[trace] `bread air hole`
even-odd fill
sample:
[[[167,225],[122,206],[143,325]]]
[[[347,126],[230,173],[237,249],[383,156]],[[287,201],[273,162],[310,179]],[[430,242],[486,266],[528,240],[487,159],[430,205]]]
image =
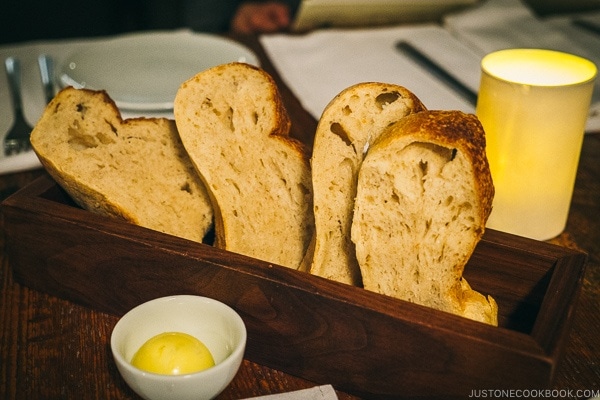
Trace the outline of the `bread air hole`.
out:
[[[86,111],[87,111],[87,107],[83,104],[82,103],[78,103],[76,106],[76,110],[83,115],[85,115]]]
[[[428,175],[427,174],[428,165],[427,161],[425,161],[421,160],[420,162],[419,160],[419,169],[421,170],[422,176]]]
[[[458,150],[449,148],[443,146],[432,143],[414,142],[408,146],[417,146],[421,147],[438,155],[443,159],[448,162],[454,160],[455,157]]]
[[[418,264],[416,264],[416,267],[413,272],[413,279],[415,284],[418,285],[420,281],[420,272],[418,268]],[[418,260],[418,257],[417,258]]]
[[[88,149],[97,147],[97,144],[92,137],[77,136],[69,137],[68,143],[71,148],[76,151],[82,151]]]
[[[115,135],[112,135],[106,131],[100,129],[94,134],[85,134],[86,129],[82,129],[79,120],[74,120],[72,125],[68,129],[68,137],[67,142],[75,151],[81,151],[86,149],[98,147],[100,144],[105,145],[115,143],[115,137],[118,137],[117,128],[108,121],[104,120],[109,127],[109,130]]]
[[[456,150],[428,142],[413,142],[408,145],[398,150],[395,154],[394,160],[399,160],[399,166],[405,172],[390,178],[393,182],[393,190],[400,197],[401,201],[408,201],[416,207],[420,207],[420,203],[426,191],[431,191],[433,187],[439,185],[438,178],[444,169],[445,165],[451,162],[456,155]],[[443,203],[440,198],[438,204]]]
[[[190,183],[186,181],[186,182],[183,183],[180,188],[181,191],[186,192],[190,194],[194,194],[193,193]]]
[[[96,134],[96,138],[100,143],[105,145],[115,143],[115,141],[113,137],[109,135],[104,132],[97,132]]]
[[[375,100],[377,105],[379,109],[382,109],[389,104],[393,103],[401,97],[400,93],[396,91],[392,91],[394,92],[385,92],[378,95]]]
[[[230,106],[226,111],[225,120],[228,123],[229,129],[232,133],[233,132],[235,131],[235,126],[233,122],[233,110]]]
[[[348,134],[343,127],[339,123],[335,122],[330,125],[330,131],[334,134],[338,136],[347,146],[351,146],[352,142],[349,137]]]
[[[225,181],[229,187],[231,187],[235,189],[238,195],[241,194],[241,191],[236,181],[230,178],[229,178],[225,180]]]

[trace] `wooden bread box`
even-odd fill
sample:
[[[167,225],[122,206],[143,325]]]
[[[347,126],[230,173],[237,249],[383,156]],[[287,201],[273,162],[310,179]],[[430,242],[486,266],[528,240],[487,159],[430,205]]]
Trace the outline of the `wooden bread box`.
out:
[[[43,176],[2,203],[6,240],[6,252],[15,277],[20,284],[117,316],[150,299],[177,294],[194,294],[215,298],[231,306],[241,314],[248,328],[246,359],[366,398],[467,398],[474,390],[550,388],[568,335],[583,277],[586,255],[566,248],[488,230],[466,267],[465,276],[475,290],[494,296],[499,306],[499,327],[490,326],[297,271],[94,214],[79,208],[49,176]]]

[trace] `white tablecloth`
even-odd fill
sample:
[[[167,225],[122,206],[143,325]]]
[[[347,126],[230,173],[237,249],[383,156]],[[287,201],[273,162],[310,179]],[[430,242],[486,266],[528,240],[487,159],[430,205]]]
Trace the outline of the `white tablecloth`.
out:
[[[261,42],[274,65],[283,79],[305,107],[315,118],[319,118],[327,103],[343,89],[353,84],[366,81],[377,81],[402,85],[413,91],[429,109],[457,109],[473,113],[473,108],[441,82],[396,50],[395,45],[401,39],[409,41],[444,67],[467,86],[476,91],[479,85],[481,58],[490,51],[514,47],[550,48],[577,54],[590,59],[600,66],[600,36],[589,33],[571,24],[570,16],[548,20],[539,20],[520,0],[488,0],[480,5],[446,17],[444,26],[429,24],[385,28],[341,30],[337,29],[321,30],[299,36],[280,34],[265,35],[261,37]],[[600,79],[597,79],[594,98],[587,127],[588,131],[600,131]],[[600,21],[600,13],[586,15],[585,18]]]
[[[396,49],[396,43],[401,40],[407,40],[452,72],[471,89],[478,90],[480,71],[479,63],[481,56],[456,39],[440,26],[434,24],[373,29],[341,30],[320,30],[301,36],[278,34],[261,37],[261,42],[282,78],[300,100],[304,106],[317,120],[330,100],[347,87],[360,82],[372,81],[399,84],[414,92],[429,109],[456,109],[472,113],[475,108],[449,88]]]

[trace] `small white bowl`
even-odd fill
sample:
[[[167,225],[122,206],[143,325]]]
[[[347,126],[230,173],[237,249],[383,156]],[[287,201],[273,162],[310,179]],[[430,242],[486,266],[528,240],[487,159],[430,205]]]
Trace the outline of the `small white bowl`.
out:
[[[117,322],[111,336],[111,349],[119,371],[129,386],[138,394],[147,400],[174,399],[211,399],[218,395],[232,381],[238,370],[243,358],[247,337],[246,329],[242,319],[232,308],[216,300],[200,296],[178,295],[151,300],[132,309]],[[150,338],[165,332],[181,332],[194,336],[207,346],[215,361],[215,366],[200,372],[182,375],[164,375],[147,372],[134,367],[130,362],[136,351]]]

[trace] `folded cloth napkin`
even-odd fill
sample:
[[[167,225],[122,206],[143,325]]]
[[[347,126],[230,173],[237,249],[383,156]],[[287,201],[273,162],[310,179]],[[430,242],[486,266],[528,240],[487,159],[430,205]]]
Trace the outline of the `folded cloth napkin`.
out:
[[[540,48],[561,51],[577,55],[588,59],[596,64],[600,69],[600,36],[589,32],[573,23],[579,19],[600,25],[600,13],[566,16],[543,19],[536,16],[534,12],[520,0],[488,0],[479,5],[457,13],[448,15],[444,19],[444,27],[457,38],[479,53],[484,54],[499,50],[510,48]],[[587,131],[600,131],[600,79],[596,79]]]
[[[337,400],[338,398],[333,387],[330,385],[324,385],[311,388],[289,392],[251,398],[251,400]]]
[[[453,74],[467,86],[476,91],[479,85],[481,56],[450,35],[445,29],[434,24],[349,30],[340,29],[318,30],[305,35],[274,34],[260,36],[261,43],[281,77],[298,98],[305,109],[318,119],[329,101],[345,88],[357,83],[371,81],[399,84],[414,92],[428,108],[458,109],[467,112],[474,111],[472,106],[444,84],[396,49],[396,44],[402,40],[408,41]]]

